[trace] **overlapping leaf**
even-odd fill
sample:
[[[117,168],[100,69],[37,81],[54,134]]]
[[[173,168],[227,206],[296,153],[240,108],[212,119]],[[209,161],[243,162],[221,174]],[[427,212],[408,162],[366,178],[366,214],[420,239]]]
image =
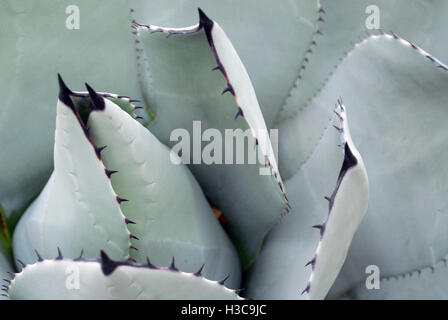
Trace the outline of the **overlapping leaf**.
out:
[[[405,0],[390,1],[386,0],[362,0],[358,1],[344,0],[340,1],[320,0],[321,6],[324,12],[323,19],[319,20],[316,28],[321,32],[314,37],[315,45],[310,48],[312,52],[308,55],[296,82],[277,117],[277,121],[281,122],[295,115],[300,115],[305,108],[324,86],[345,54],[353,48],[354,44],[366,37],[369,33],[379,31],[374,29],[367,29],[379,27],[388,32],[392,30],[438,57],[443,61],[448,59],[446,47],[446,41],[441,41],[444,37],[443,26],[448,17],[447,2],[442,0],[427,0],[410,2]],[[289,177],[289,173],[283,172],[284,177]]]
[[[339,66],[323,89],[300,115],[280,126],[280,135],[306,137],[299,143],[291,144],[287,138],[280,147],[280,160],[285,159],[284,152],[289,153],[293,150],[302,156],[289,163],[284,163],[284,168],[293,172],[304,164],[328,125],[321,115],[332,113],[327,107],[337,95],[343,95],[345,104],[357,106],[350,109],[351,129],[368,170],[371,189],[368,213],[355,237],[345,266],[333,290],[333,295],[365,279],[365,267],[372,264],[378,265],[384,276],[398,274],[429,265],[446,254],[446,228],[448,221],[446,198],[448,172],[444,164],[447,160],[445,131],[446,107],[446,89],[448,78],[446,68],[442,63],[421,49],[395,35],[378,35],[370,38],[355,46]],[[315,124],[311,129],[309,123]]]
[[[92,141],[88,131],[72,100],[73,94],[59,78],[60,88],[59,99],[57,105],[57,113],[54,155],[54,171],[42,192],[27,210],[16,228],[14,234],[13,245],[15,257],[26,263],[34,261],[35,249],[44,257],[53,257],[57,249],[61,249],[70,257],[76,257],[83,250],[88,258],[95,258],[100,250],[105,250],[115,259],[123,260],[129,258],[130,239],[134,237],[127,228],[127,221],[121,210],[120,205],[123,199],[116,194],[111,185],[108,169],[103,165],[101,153],[105,146],[96,146]]]
[[[339,132],[333,128],[325,131],[320,138],[319,143],[306,162],[292,179],[287,181],[288,189],[294,190],[293,201],[293,209],[273,231],[268,237],[259,257],[250,271],[247,283],[248,295],[263,299],[297,299],[301,298],[324,299],[343,264],[353,236],[366,211],[369,193],[368,181],[363,161],[352,140],[349,129],[345,109],[340,100],[336,121],[326,118],[329,123],[333,122]],[[343,150],[342,154],[337,146],[338,142]],[[325,208],[327,200],[329,204],[329,209]],[[311,269],[304,269],[308,264]],[[324,215],[328,209],[328,216]],[[312,229],[317,228],[320,232]]]
[[[0,62],[2,73],[0,80],[0,94],[2,98],[2,105],[0,109],[0,164],[0,201],[9,217],[13,210],[21,209],[29,201],[40,192],[51,172],[55,122],[55,110],[54,105],[58,90],[54,78],[59,71],[74,82],[81,84],[87,81],[93,85],[98,85],[110,92],[118,92],[139,99],[139,93],[133,41],[130,31],[131,20],[127,4],[123,1],[95,1],[81,0],[76,2],[65,0],[56,2],[49,0],[36,1],[19,0],[7,1],[0,3],[0,36],[2,43]],[[75,18],[74,12],[69,6],[79,8],[79,29],[68,29]]]
[[[102,154],[105,165],[112,170],[111,181],[115,191],[129,201],[122,205],[123,212],[130,223],[126,226],[138,239],[131,239],[133,248],[130,252],[131,258],[142,264],[148,255],[156,265],[168,265],[174,255],[179,267],[186,272],[192,272],[198,269],[200,265],[205,263],[204,273],[208,279],[219,280],[230,274],[229,286],[235,288],[239,287],[241,268],[237,252],[216,219],[199,186],[187,167],[165,146],[160,143],[148,130],[112,102],[102,98],[91,90],[96,105],[90,114],[88,124],[92,138],[96,145],[107,145],[108,147]]]
[[[157,122],[150,128],[162,141],[171,146],[175,143],[170,139],[174,129],[181,128],[187,130],[188,138],[192,139],[193,149],[190,167],[213,205],[221,209],[228,222],[228,230],[240,252],[243,263],[246,267],[254,261],[265,234],[279,219],[287,204],[283,183],[277,168],[275,156],[255,93],[247,73],[233,46],[220,26],[200,12],[200,23],[191,27],[173,29],[149,25],[136,25],[137,40],[142,43],[141,49],[147,60],[150,68],[147,75],[151,77],[151,87],[147,89],[149,97],[147,102],[158,110]],[[197,133],[193,121],[198,121],[202,130],[212,129],[227,140],[217,145],[215,153],[222,150],[223,158],[209,164],[201,163],[201,146],[202,132]],[[248,150],[255,148],[261,163],[250,164],[246,159],[243,164],[236,163],[233,152],[230,163],[223,164],[230,155],[225,153],[239,148],[247,154]],[[230,149],[224,147],[234,136],[227,137],[226,131],[234,129],[248,130],[247,142],[241,141],[246,147],[236,146],[237,140]],[[260,175],[260,167],[269,166],[272,171],[267,175]]]
[[[8,296],[12,299],[35,299],[39,300],[54,299],[81,299],[143,300],[172,299],[193,300],[197,299],[228,300],[241,300],[236,291],[228,289],[222,283],[208,280],[202,277],[200,271],[194,274],[185,273],[178,270],[173,263],[170,268],[157,268],[149,262],[145,265],[136,265],[113,261],[103,252],[101,256],[101,261],[59,259],[53,260],[42,260],[27,266],[17,274],[7,287]]]
[[[313,38],[317,30],[317,23],[321,16],[319,2],[315,0],[302,0],[284,1],[280,6],[276,1],[264,0],[247,0],[243,1],[233,0],[228,1],[180,0],[171,1],[157,0],[148,1],[144,0],[130,0],[129,5],[133,10],[133,15],[138,22],[147,23],[160,26],[182,27],[195,24],[197,8],[199,7],[222,26],[234,46],[246,68],[254,86],[262,111],[268,127],[272,126],[276,114],[297,77],[302,64],[307,57],[309,48],[312,44]],[[142,91],[145,96],[151,97],[151,89],[143,87]],[[140,56],[141,72],[145,65],[144,56]],[[153,104],[149,99],[150,107],[154,109],[158,109],[158,103]],[[152,66],[148,65],[151,73]]]

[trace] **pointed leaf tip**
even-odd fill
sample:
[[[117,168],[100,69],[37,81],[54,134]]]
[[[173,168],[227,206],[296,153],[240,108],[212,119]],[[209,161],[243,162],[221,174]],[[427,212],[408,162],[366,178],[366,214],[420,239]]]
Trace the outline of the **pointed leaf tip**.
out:
[[[206,30],[210,30],[211,29],[213,25],[213,21],[201,10],[203,9],[198,8],[199,18],[199,28],[203,28],[202,27]]]
[[[105,103],[103,98],[97,94],[95,90],[86,83],[85,84],[85,85],[89,93],[90,98],[92,103],[91,106],[92,111],[101,111],[105,109]]]
[[[73,93],[66,85],[62,78],[60,74],[58,73],[59,93],[59,100],[69,107],[74,109],[74,106],[72,101],[70,97]]]
[[[113,273],[115,269],[116,269],[118,265],[115,261],[111,260],[104,250],[101,250],[100,253],[101,265],[101,269],[104,275],[107,276]]]

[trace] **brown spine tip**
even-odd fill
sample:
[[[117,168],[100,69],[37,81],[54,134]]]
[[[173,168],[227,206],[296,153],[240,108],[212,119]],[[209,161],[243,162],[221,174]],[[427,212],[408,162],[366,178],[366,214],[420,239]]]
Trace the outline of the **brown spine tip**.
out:
[[[180,271],[176,268],[175,263],[175,259],[176,258],[172,257],[172,260],[170,265],[168,269],[172,271]]]
[[[238,107],[237,113],[236,114],[234,118],[235,121],[239,116],[244,117],[244,114],[241,107]],[[258,141],[256,138],[256,143],[258,146]]]
[[[123,202],[125,202],[129,201],[129,200],[122,198],[121,198],[118,196],[116,196],[116,199],[119,205],[120,204]]]
[[[21,260],[17,258],[18,259],[16,259],[18,263],[23,267],[21,268],[25,268],[26,266],[26,264]]]
[[[201,264],[203,265],[193,274],[198,277],[202,276],[202,272],[204,268],[205,264]]]
[[[230,275],[225,276],[222,280],[221,279],[218,283],[218,284],[223,285],[224,285],[225,281],[229,278]]]
[[[105,109],[105,105],[104,98],[97,94],[95,90],[86,83],[85,84],[85,85],[89,93],[90,98],[92,103],[91,102],[91,107],[92,111],[101,111]]]
[[[131,220],[130,220],[127,218],[125,218],[125,223],[128,224],[137,224]]]
[[[309,292],[310,288],[310,284],[308,284],[306,288],[301,292],[301,296],[302,295],[305,293]]]
[[[111,170],[105,169],[105,172],[108,178],[111,178],[111,175],[118,172],[119,171],[113,170]]]
[[[101,159],[101,152],[108,146],[96,147],[95,145],[95,152],[97,156],[98,159]]]
[[[58,260],[62,260],[63,259],[63,255],[61,249],[58,247],[57,246],[58,256],[54,259]]]
[[[146,266],[150,269],[158,269],[156,266],[151,263],[149,257],[146,257],[146,263],[147,261]]]

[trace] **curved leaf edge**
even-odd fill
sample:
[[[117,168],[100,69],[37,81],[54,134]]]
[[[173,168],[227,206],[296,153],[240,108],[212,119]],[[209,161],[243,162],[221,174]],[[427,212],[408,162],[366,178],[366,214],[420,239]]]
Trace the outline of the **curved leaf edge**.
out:
[[[312,47],[317,46],[318,42],[318,37],[324,35],[320,29],[320,24],[325,22],[324,16],[326,12],[319,0],[318,2],[318,10],[317,19],[315,22],[315,28],[311,40],[308,45],[308,49],[305,54],[300,64],[299,71],[296,79],[289,90],[287,95],[277,112],[277,116],[283,111],[288,102],[291,97],[292,91],[296,89],[299,85],[302,80],[303,76],[303,72],[306,68],[306,66],[309,62],[311,56],[313,52]],[[276,121],[275,125],[280,124]]]
[[[339,189],[348,171],[352,168],[359,166],[364,169],[365,178],[367,178],[362,158],[352,140],[347,121],[346,110],[341,97],[337,101],[336,108],[333,110],[341,124],[340,127],[334,126],[334,127],[340,134],[341,144],[337,146],[343,149],[344,156],[342,165],[338,175],[336,185],[330,197],[326,196],[324,198],[328,201],[329,205],[328,213],[326,218],[322,224],[312,226],[312,228],[318,229],[320,233],[320,239],[313,258],[305,264],[305,267],[310,266],[313,268],[306,288],[301,292],[302,296],[305,292],[309,294],[312,288],[313,278],[316,276],[315,271],[315,267],[318,261],[318,255],[322,242],[325,237],[326,226],[330,219]],[[363,211],[361,218],[366,214]],[[329,290],[331,286],[327,288]]]
[[[151,263],[150,259],[147,256],[147,260],[146,264],[137,264],[130,261],[115,261],[109,258],[109,257],[102,249],[100,252],[100,259],[88,259],[84,258],[84,253],[82,249],[80,256],[74,259],[68,259],[64,257],[60,249],[58,247],[58,256],[53,259],[43,259],[37,250],[35,250],[37,259],[35,263],[31,264],[26,264],[19,260],[18,261],[22,266],[22,271],[15,273],[8,272],[12,279],[2,279],[7,284],[2,286],[1,291],[3,291],[2,296],[10,298],[9,291],[14,284],[14,281],[24,273],[31,267],[33,267],[43,263],[63,261],[70,262],[98,263],[101,265],[101,269],[104,276],[110,276],[119,266],[127,266],[135,268],[143,268],[177,273],[196,276],[201,278],[208,282],[220,285],[225,290],[236,295],[239,300],[247,300],[238,294],[244,289],[230,289],[225,286],[225,282],[230,276],[226,276],[223,280],[217,281],[209,280],[202,276],[202,272],[205,266],[203,264],[195,273],[187,273],[178,269],[175,264],[175,258],[173,257],[169,267],[159,267]]]
[[[405,279],[420,277],[424,272],[428,272],[435,273],[437,268],[441,267],[448,268],[448,255],[436,261],[433,265],[428,265],[421,268],[414,269],[412,270],[397,274],[381,276],[380,279],[380,283],[388,281],[392,282],[396,282]],[[364,285],[363,281],[356,283],[351,286],[346,290],[337,293],[329,298],[331,300],[336,300],[346,298],[351,298],[354,290],[356,290],[359,286]]]
[[[99,95],[86,83],[88,93],[86,94],[82,92],[74,92],[69,89],[64,82],[59,73],[58,75],[58,79],[60,91],[59,92],[59,100],[73,112],[88,141],[93,148],[98,160],[104,171],[111,189],[114,190],[111,181],[111,175],[118,171],[110,170],[106,168],[102,159],[101,152],[108,146],[96,146],[89,134],[89,130],[83,121],[72,99],[74,97],[89,98],[91,101],[91,108],[97,108],[100,106],[96,105]],[[125,228],[128,234],[128,238],[129,250],[133,249],[138,250],[133,244],[131,240],[135,239],[138,240],[136,236],[131,233],[127,225],[134,222],[127,219],[122,210],[120,209],[121,216],[122,216]],[[113,94],[105,94],[107,97],[129,102],[133,100],[128,97],[120,96]],[[113,191],[116,200],[120,208],[122,202],[125,202],[129,200],[120,197]],[[132,258],[128,250],[128,259],[132,261]]]
[[[366,31],[366,35],[364,38],[360,38],[356,43],[354,42],[351,50],[344,52],[343,56],[339,58],[339,63],[334,66],[320,86],[308,100],[306,104],[305,104],[297,110],[291,115],[287,117],[275,120],[275,126],[277,127],[282,124],[295,118],[302,110],[306,109],[322,90],[340,65],[350,54],[357,47],[361,45],[370,39],[376,39],[374,38],[384,37],[390,39],[394,39],[411,48],[415,50],[423,56],[429,60],[438,68],[448,71],[448,66],[444,63],[429,53],[412,42],[401,37],[399,35],[392,31],[388,33],[381,29],[370,31],[371,32]],[[288,177],[285,179],[288,180]]]
[[[182,28],[170,28],[147,24],[141,24],[133,21],[134,34],[137,38],[140,30],[145,29],[150,30],[151,33],[161,32],[162,33],[166,33],[168,37],[178,34],[189,34],[198,32],[203,29],[204,29],[211,50],[217,64],[211,71],[219,70],[225,78],[227,85],[222,94],[229,92],[234,96],[237,108],[235,119],[236,119],[240,116],[245,119],[247,124],[251,130],[255,141],[255,145],[259,146],[259,140],[253,127],[249,121],[248,122],[244,115],[243,108],[239,103],[233,86],[224,66],[220,60],[219,56],[214,44],[212,33],[212,29],[215,23],[198,7],[199,19],[199,23],[194,25]],[[285,202],[285,207],[281,214],[281,216],[288,212],[289,212],[290,206],[284,185],[277,167],[275,156],[272,160],[268,155],[267,150],[262,150],[265,160],[265,166],[268,165],[271,171],[271,176],[274,176],[282,194]],[[136,43],[138,44],[140,40],[136,39]],[[269,147],[272,151],[272,146]],[[266,139],[271,143],[270,142],[269,138]]]

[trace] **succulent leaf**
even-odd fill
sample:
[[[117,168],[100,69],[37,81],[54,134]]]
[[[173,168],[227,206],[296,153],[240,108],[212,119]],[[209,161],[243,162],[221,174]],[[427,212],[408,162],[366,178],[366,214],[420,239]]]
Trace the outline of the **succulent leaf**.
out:
[[[139,90],[132,34],[130,29],[131,19],[126,1],[101,0],[94,3],[88,0],[73,1],[69,0],[58,1],[44,0],[37,2],[22,0],[7,0],[0,3],[0,37],[2,41],[2,49],[0,55],[0,63],[3,76],[0,80],[0,92],[3,102],[0,111],[0,145],[2,149],[0,156],[0,200],[8,217],[13,210],[21,209],[23,205],[38,194],[51,174],[52,164],[52,147],[54,139],[55,119],[54,99],[58,91],[54,78],[55,74],[59,72],[72,81],[80,84],[86,81],[94,85],[99,85],[109,92],[119,92],[139,99]],[[67,7],[75,5],[79,8],[80,29],[71,29],[66,27],[66,20],[71,18],[66,12]]]
[[[324,299],[343,266],[345,260],[354,235],[360,224],[367,210],[369,194],[369,188],[367,174],[361,155],[355,146],[351,137],[346,115],[345,107],[339,99],[336,113],[341,121],[341,127],[337,127],[343,137],[341,146],[344,150],[344,160],[338,177],[337,184],[331,196],[326,198],[329,203],[329,213],[324,223],[312,227],[319,229],[321,238],[314,257],[308,263],[313,268],[308,284],[303,293],[307,292],[310,299]]]
[[[354,238],[346,263],[337,280],[330,296],[345,290],[366,279],[365,268],[369,265],[377,265],[384,276],[402,273],[431,264],[446,254],[447,248],[448,204],[446,198],[448,173],[442,165],[448,161],[445,133],[447,111],[446,107],[448,78],[447,66],[420,48],[393,33],[370,37],[355,46],[338,67],[322,90],[301,114],[279,126],[279,135],[285,137],[298,137],[313,124],[312,131],[307,132],[307,141],[290,143],[290,139],[285,138],[279,149],[280,160],[287,160],[285,155],[293,151],[303,155],[294,161],[281,163],[286,171],[293,172],[302,166],[328,126],[321,116],[331,114],[332,110],[328,107],[337,95],[342,95],[347,105],[362,106],[350,109],[351,129],[368,170],[371,189],[368,213]]]
[[[151,264],[141,265],[113,261],[102,251],[100,261],[77,259],[78,260],[61,259],[39,261],[24,267],[20,273],[16,274],[8,287],[8,294],[11,299],[36,299],[40,300],[53,299],[98,299],[129,300],[138,299],[142,300],[175,299],[192,300],[197,299],[226,300],[241,300],[235,290],[230,290],[217,281],[210,281],[200,275],[185,273],[174,268],[158,268]]]
[[[445,0],[394,1],[386,0],[288,0],[281,4],[271,0],[172,0],[92,1],[7,0],[0,2],[0,67],[4,76],[0,77],[0,165],[0,299],[237,299],[241,283],[246,289],[247,297],[259,299],[447,299],[448,231],[448,140],[446,127],[448,92],[448,52],[445,39],[448,4]],[[61,73],[80,84],[86,81],[107,92],[70,90],[59,76],[59,98],[56,109],[53,104],[57,91],[54,75]],[[350,130],[341,97],[333,109],[334,100],[342,96],[349,107]],[[199,9],[199,22],[195,25],[196,9],[203,8],[216,22]],[[274,137],[271,143],[267,129],[273,128]],[[380,289],[371,282],[380,279]],[[285,185],[292,196],[289,203]]]
[[[172,1],[156,0],[149,1],[141,0],[133,0],[128,2],[132,9],[135,20],[139,22],[150,22],[155,25],[164,26],[170,25],[183,26],[195,24],[197,7],[201,8],[216,21],[218,21],[231,40],[246,68],[249,74],[256,92],[260,106],[268,127],[272,127],[274,117],[285,99],[297,76],[313,40],[320,14],[318,0],[299,0],[287,1],[279,5],[275,2],[267,0],[247,0],[243,1],[233,0],[220,2],[204,0],[176,0]],[[150,88],[143,87],[143,93],[146,97]],[[141,65],[140,71],[144,71],[144,61],[138,61]],[[149,64],[150,72],[153,66]]]
[[[427,50],[444,61],[448,60],[448,51],[446,47],[446,41],[441,41],[445,36],[442,26],[448,19],[448,2],[441,0],[433,1],[429,0],[417,1],[361,0],[357,1],[347,0],[336,1],[330,0],[319,0],[323,9],[322,19],[318,21],[318,28],[319,32],[314,39],[315,43],[311,50],[295,84],[277,117],[277,122],[283,122],[306,109],[314,97],[321,91],[339,63],[346,53],[352,50],[354,44],[367,37],[369,33],[379,33],[374,29],[367,29],[366,22],[371,14],[365,11],[370,6],[377,6],[379,15],[377,20],[379,27],[388,32],[392,30],[406,39]],[[285,178],[287,173],[282,172]]]
[[[116,259],[128,259],[131,233],[126,227],[125,218],[120,208],[120,199],[113,189],[102,160],[101,153],[105,146],[97,146],[93,143],[85,126],[72,100],[72,93],[59,77],[60,85],[60,91],[57,106],[56,128],[54,154],[54,171],[42,192],[25,212],[14,233],[13,244],[15,257],[26,263],[34,261],[34,250],[38,251],[43,257],[50,257],[59,248],[70,257],[76,257],[83,249],[87,257],[95,258],[101,248],[105,250]]]
[[[246,71],[234,48],[220,26],[200,11],[200,23],[186,28],[167,28],[150,25],[136,25],[137,36],[150,67],[149,73],[152,80],[152,87],[148,89],[150,97],[147,102],[158,110],[158,119],[150,129],[162,141],[171,146],[170,135],[175,128],[185,128],[194,139],[198,139],[193,128],[193,120],[201,121],[202,130],[209,128],[219,130],[223,137],[226,129],[250,130],[249,141],[244,149],[255,148],[259,158],[264,159],[264,164],[247,164],[227,165],[218,164],[196,165],[195,157],[202,154],[193,155],[191,168],[212,204],[221,210],[228,221],[228,230],[240,252],[243,265],[247,268],[254,260],[266,233],[279,219],[287,204],[284,186],[277,168],[275,156],[253,87]],[[272,177],[260,175],[260,167],[270,165]],[[221,93],[231,92],[223,96]],[[170,75],[177,74],[176,78]]]
[[[332,128],[325,131],[309,159],[290,180],[286,182],[288,188],[295,191],[291,196],[292,210],[271,232],[267,238],[259,257],[249,272],[246,284],[248,295],[257,299],[324,299],[343,264],[353,236],[366,211],[369,189],[366,171],[362,159],[351,138],[344,105],[339,101],[338,111],[329,117],[329,126],[334,125],[337,129]],[[329,193],[332,197],[323,197]]]
[[[121,206],[128,222],[127,227],[139,240],[131,239],[133,248],[130,252],[131,257],[139,263],[143,263],[148,255],[155,264],[168,266],[174,255],[179,267],[185,272],[193,272],[205,263],[204,275],[209,279],[220,280],[230,273],[231,277],[228,284],[231,287],[240,287],[241,269],[238,254],[215,217],[198,184],[186,166],[182,164],[173,164],[171,157],[178,158],[144,127],[111,101],[104,100],[104,109],[93,109],[89,116],[88,124],[92,138],[96,145],[107,145],[108,147],[102,154],[102,158],[107,168],[117,171],[110,177],[114,190],[129,201]]]

